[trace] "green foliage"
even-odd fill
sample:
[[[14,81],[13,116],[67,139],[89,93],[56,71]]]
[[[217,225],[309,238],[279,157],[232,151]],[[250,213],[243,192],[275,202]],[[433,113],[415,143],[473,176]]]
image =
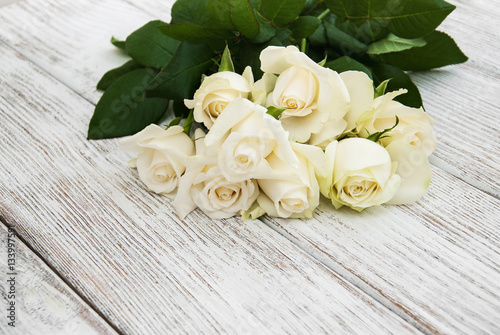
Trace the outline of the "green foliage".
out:
[[[195,44],[187,42],[182,42],[169,62],[153,80],[149,84],[147,88],[147,93],[148,97],[160,97],[168,99],[177,100],[187,99],[192,97],[196,89],[200,86],[201,76],[214,64],[212,59],[214,55],[210,48],[202,44]]]
[[[145,93],[146,85],[156,76],[156,71],[149,69],[137,69],[122,76],[109,86],[97,104],[94,114],[89,124],[88,139],[100,139],[118,137],[130,135],[137,133],[149,124],[157,122],[166,111],[168,104],[168,100],[160,98],[147,98]]]
[[[134,70],[141,68],[139,64],[132,60],[130,60],[121,66],[111,70],[104,74],[104,75],[98,83],[96,89],[105,91],[118,79],[124,75]]]
[[[453,39],[445,33],[435,31],[424,38],[426,42],[426,46],[412,48],[407,50],[380,55],[380,61],[386,63],[396,66],[404,70],[418,71],[427,70],[453,64],[463,63],[468,59],[459,48]]]
[[[357,61],[353,59],[348,56],[343,56],[332,61],[325,63],[325,67],[329,68],[335,71],[340,73],[346,71],[352,70],[359,71],[366,73],[372,80],[373,78],[372,73],[368,67]]]
[[[391,33],[385,38],[371,44],[367,49],[367,53],[371,55],[378,55],[407,50],[416,47],[424,47],[427,43],[424,38],[411,39],[407,39],[401,38]]]
[[[262,50],[271,45],[278,46],[296,45],[315,61],[338,72],[353,70],[366,72],[377,86],[376,95],[402,88],[408,89],[408,93],[398,96],[397,100],[411,107],[421,107],[422,103],[419,90],[404,71],[420,71],[463,62],[468,60],[450,36],[434,30],[456,7],[442,0],[197,0],[177,0],[172,7],[170,24],[155,19],[134,32],[123,41],[112,38],[111,43],[124,51],[131,57],[130,61],[106,73],[98,84],[98,89],[106,91],[96,107],[89,130],[89,138],[104,138],[129,134],[140,130],[150,122],[156,122],[165,111],[168,99],[172,101],[174,113],[178,117],[187,117],[190,111],[184,106],[183,99],[192,99],[194,93],[201,83],[202,75],[209,75],[220,70],[242,72],[246,66],[251,66],[256,81],[262,76],[259,57]],[[117,110],[117,103],[124,95],[132,98],[123,102]]]
[[[167,23],[157,20],[148,23],[128,36],[126,40],[126,52],[138,63],[146,67],[161,68],[168,62],[179,45],[178,41],[170,37],[166,36],[159,31],[158,27],[165,25]]]

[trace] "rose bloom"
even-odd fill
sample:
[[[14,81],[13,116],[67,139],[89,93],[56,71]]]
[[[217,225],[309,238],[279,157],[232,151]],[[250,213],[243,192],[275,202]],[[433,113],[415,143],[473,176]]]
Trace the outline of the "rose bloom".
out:
[[[247,67],[242,75],[228,71],[218,72],[204,78],[200,87],[195,93],[193,100],[184,100],[185,105],[190,109],[194,109],[193,115],[196,122],[204,124],[209,130],[217,118],[228,104],[235,99],[240,97],[244,98],[248,98],[251,91],[251,85],[253,82],[253,76],[250,67]]]
[[[138,157],[130,161],[129,165],[134,168],[137,168],[140,179],[150,190],[156,193],[167,194],[172,193],[177,188],[180,176],[185,172],[188,157],[195,153],[195,149],[194,144],[190,137],[186,135],[182,127],[178,126],[170,127],[166,130],[156,125],[152,124],[133,136],[120,141],[120,146],[123,151],[138,152]]]
[[[294,168],[272,153],[267,159],[273,171],[265,178],[257,180],[262,191],[257,200],[258,204],[262,210],[259,215],[264,212],[272,216],[286,218],[290,217],[295,218],[308,218],[312,217],[313,212],[319,203],[320,192],[316,174],[325,174],[323,170],[326,164],[324,153],[320,148],[306,144],[292,143],[293,149],[299,160],[300,164],[298,168]],[[249,213],[248,217],[256,217]]]
[[[421,108],[410,108],[392,99],[407,92],[403,89],[396,91],[387,93],[380,97],[374,98],[373,82],[365,73],[357,71],[348,71],[341,74],[351,96],[351,109],[346,115],[347,129],[356,128],[361,137],[367,137],[371,134],[393,127],[396,122],[396,115],[399,119],[399,124],[388,134],[389,136],[381,139],[381,144],[385,146],[389,145],[393,141],[403,141],[419,148],[428,156],[435,150],[436,142],[436,137],[432,127],[435,121]]]
[[[228,181],[235,182],[255,178],[260,178],[271,173],[272,169],[266,158],[273,152],[293,166],[298,166],[298,160],[288,140],[288,134],[283,128],[280,122],[267,113],[267,109],[246,99],[238,98],[230,103],[219,117],[204,139],[207,151],[218,159],[217,163],[221,173]]]
[[[385,203],[392,199],[398,190],[401,182],[400,176],[395,174],[397,163],[393,163],[387,149],[372,141],[362,138],[348,138],[339,142],[335,141],[330,143],[325,150],[329,173],[326,178],[320,178],[321,193],[331,200],[336,209],[345,205],[359,211],[369,207]]]
[[[254,180],[248,179],[235,182],[230,182],[220,173],[220,169],[217,165],[217,158],[213,156],[207,156],[206,149],[203,140],[204,134],[201,129],[197,129],[195,133],[196,143],[196,155],[190,157],[186,173],[181,179],[178,192],[174,202],[178,215],[182,219],[198,206],[205,214],[214,219],[219,219],[231,217],[243,211],[248,210],[255,201],[259,194],[258,183]]]
[[[274,106],[280,108],[288,108],[281,115],[280,119],[285,129],[290,132],[291,141],[306,142],[311,138],[311,134],[320,132],[327,121],[334,124],[334,130],[343,129],[337,135],[341,133],[345,127],[345,122],[343,118],[349,107],[349,96],[346,88],[338,73],[330,69],[320,66],[294,46],[282,47],[270,46],[263,50],[260,56],[262,72],[278,75],[274,89],[267,97],[267,106]],[[341,123],[342,127],[335,124]]]

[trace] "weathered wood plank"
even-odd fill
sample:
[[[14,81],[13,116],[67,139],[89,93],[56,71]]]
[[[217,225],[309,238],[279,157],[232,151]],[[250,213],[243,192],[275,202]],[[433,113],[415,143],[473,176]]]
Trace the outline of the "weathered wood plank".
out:
[[[26,335],[49,334],[118,334],[79,297],[38,257],[12,232],[8,231],[7,227],[0,222],[0,257],[2,264],[0,295],[2,302],[2,319],[0,323],[0,334],[21,334]],[[7,258],[15,261],[9,263],[12,268],[8,267]],[[12,250],[8,250],[8,241],[12,246]],[[6,311],[9,307],[12,311],[12,316],[10,311]],[[8,258],[9,254],[14,256]]]
[[[317,211],[313,219],[304,221],[298,220],[266,219],[269,225],[300,246],[310,254],[416,326],[424,332],[444,334],[497,334],[500,330],[500,201],[468,185],[438,168],[434,168],[433,175],[434,180],[425,198],[413,205],[372,208],[359,213],[344,207],[336,211],[325,201]]]
[[[500,63],[498,57],[500,42],[497,31],[500,12],[498,3],[486,0],[469,1],[459,0],[451,0],[458,7],[443,23],[440,29],[450,34],[469,58],[468,62],[460,65],[447,67],[441,69],[412,74],[413,79],[421,91],[427,112],[436,120],[435,128],[438,140],[437,150],[431,158],[433,164],[498,198],[500,197],[500,161],[499,157],[500,147]]]
[[[8,94],[0,97],[0,140],[2,151],[0,182],[0,212],[8,222],[15,224],[20,235],[76,289],[80,295],[91,301],[108,320],[124,333],[158,334],[173,333],[370,333],[419,333],[416,329],[332,272],[260,221],[242,222],[238,219],[213,221],[197,211],[182,222],[176,217],[169,199],[148,193],[126,165],[129,156],[116,150],[117,141],[87,141],[84,136],[93,105],[1,43],[0,48],[0,85]]]

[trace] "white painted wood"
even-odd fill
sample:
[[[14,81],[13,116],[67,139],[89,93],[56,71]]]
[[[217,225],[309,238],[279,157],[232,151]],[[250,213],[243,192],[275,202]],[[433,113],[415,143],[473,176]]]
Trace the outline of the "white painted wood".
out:
[[[237,219],[213,221],[197,211],[182,222],[176,217],[169,199],[148,193],[127,165],[129,156],[116,150],[117,141],[86,141],[85,134],[93,105],[4,45],[0,43],[0,85],[7,93],[0,97],[1,150],[0,197],[0,212],[10,224],[15,224],[24,239],[115,326],[124,333],[140,334],[201,333],[257,334],[266,333],[340,334],[393,333],[397,334],[418,333],[415,328],[339,277],[260,221],[241,222]]]
[[[422,201],[411,206],[379,208],[360,214],[344,210],[337,212],[323,206],[313,221],[273,221],[268,223],[301,247],[426,333],[496,333],[499,318],[498,255],[498,202],[436,167],[429,195]],[[187,303],[183,312],[197,310],[206,316],[210,313],[193,301],[212,299],[198,292],[216,286],[222,301],[231,295],[229,287],[237,287],[238,279],[219,287],[208,273],[192,270],[193,264],[182,271],[173,259],[158,267],[148,257],[152,247],[166,253],[167,248],[174,251],[179,232],[171,233],[162,223],[166,216],[170,225],[184,227],[175,218],[170,207],[154,196],[143,193],[129,195],[125,190],[135,191],[142,186],[125,167],[118,167],[118,160],[127,160],[115,151],[114,141],[87,143],[83,141],[83,128],[91,114],[75,98],[56,102],[55,111],[42,104],[61,121],[48,132],[58,136],[55,142],[23,139],[48,153],[36,153],[42,163],[30,166],[33,171],[67,169],[57,175],[64,182],[77,178],[85,189],[95,179],[118,183],[113,193],[104,183],[85,197],[80,189],[72,190],[59,186],[55,176],[18,172],[13,175],[28,184],[34,180],[38,188],[46,178],[54,190],[31,192],[23,189],[11,191],[7,209],[13,212],[10,219],[27,222],[25,233],[36,247],[45,252],[50,261],[65,269],[66,273],[110,314],[115,321],[123,316],[108,305],[112,302],[84,285],[83,274],[71,268],[72,263],[63,252],[73,242],[78,241],[77,252],[90,248],[85,262],[104,279],[103,264],[113,264],[117,269],[112,276],[132,266],[122,260],[116,261],[111,253],[126,254],[120,247],[111,248],[104,262],[94,254],[102,250],[79,240],[107,234],[110,218],[117,222],[120,234],[114,241],[123,245],[124,231],[139,232],[139,237],[127,237],[125,246],[139,261],[154,265],[147,273],[150,278],[173,267],[167,278],[194,277],[207,285],[188,283],[196,298]],[[498,10],[493,2],[482,0],[469,3],[456,1],[459,7],[445,22],[443,29],[451,34],[472,60],[465,64],[413,75],[422,92],[427,110],[437,121],[436,128],[440,142],[433,163],[481,189],[498,196],[499,181],[498,136],[498,71],[496,30],[488,28],[497,22]],[[143,14],[117,1],[76,1],[61,7],[50,1],[52,15],[59,18],[56,25],[45,21],[37,9],[43,2],[27,0],[25,6],[14,5],[0,10],[0,17],[5,24],[0,27],[0,38],[94,103],[99,95],[92,90],[100,75],[112,65],[94,65],[83,72],[77,65],[89,60],[89,50],[102,50],[106,54],[95,55],[96,59],[120,63],[109,55],[115,51],[106,44],[110,35],[123,37],[153,17],[147,15],[120,36],[113,27],[103,31],[102,45],[97,46],[94,26],[102,25],[114,13],[122,13],[121,19],[127,24]],[[209,257],[215,248],[231,259],[214,268],[219,275],[237,266],[237,258],[247,251],[240,251],[239,256],[227,255],[211,243],[222,235],[229,239],[241,234],[238,220],[209,223],[209,234],[205,224],[190,222],[197,233],[210,237],[197,239],[198,243],[208,245],[194,257],[184,260],[191,247],[184,246],[173,255],[190,264],[201,263],[210,268],[214,259]],[[262,243],[269,245],[275,237],[258,224],[246,233],[246,243],[254,246],[252,257],[260,257]],[[82,143],[66,152],[55,148],[69,136],[71,144],[76,141],[64,128],[65,122],[72,125],[77,122]],[[37,233],[30,220],[39,214],[25,199],[36,200],[44,215],[54,226]],[[199,319],[199,329],[235,330],[230,321],[222,322],[207,317]],[[260,300],[271,292],[283,290],[284,278],[276,282],[268,281],[260,287]],[[35,48],[26,41],[31,31],[20,22],[32,22],[38,25]],[[55,250],[38,239],[51,235],[65,238]],[[60,109],[76,109],[68,101],[81,107],[74,121]],[[3,89],[11,104],[19,103],[15,91]],[[141,301],[115,298],[126,307],[138,306]],[[21,123],[41,122],[32,110]],[[165,319],[178,321],[180,313],[171,311]],[[78,227],[69,228],[60,222],[63,217]],[[81,161],[83,156],[100,163],[91,169],[89,161]],[[90,29],[73,29],[78,22],[86,23]],[[136,243],[144,243],[152,236],[155,242],[139,248]],[[237,299],[249,300],[250,293],[238,294]],[[162,212],[162,218],[150,218],[151,212]],[[82,202],[93,197],[97,199],[97,204]],[[139,215],[148,217],[149,223],[136,219]],[[265,276],[266,272],[256,266],[255,271]],[[89,225],[88,221],[97,221],[99,228]],[[110,214],[102,208],[108,201]],[[72,202],[75,192],[81,202]],[[196,214],[191,220],[206,220]],[[164,244],[168,235],[169,247],[158,247]],[[231,321],[240,320],[232,311]],[[17,136],[11,128],[8,138]],[[122,291],[114,286],[110,294]],[[60,206],[53,215],[52,205]],[[262,235],[266,236],[265,242],[257,241]],[[43,161],[56,158],[55,164]],[[319,306],[330,304],[321,299]],[[114,207],[126,207],[121,213]],[[12,106],[6,117],[15,112]],[[44,92],[51,97],[54,93],[49,90]],[[159,297],[166,298],[166,293],[160,292]],[[138,279],[137,268],[132,278]],[[247,278],[243,283],[256,283]],[[15,199],[21,196],[22,206]],[[107,174],[98,169],[114,171]],[[135,227],[124,223],[134,221]],[[274,268],[272,276],[281,271]],[[145,296],[154,301],[150,292]],[[180,238],[188,239],[184,232]]]
[[[500,62],[498,56],[500,41],[498,37],[500,8],[498,1],[482,0],[467,1],[463,0],[451,0],[457,7],[442,24],[439,29],[451,35],[469,58],[468,62],[460,65],[446,67],[436,70],[417,73],[413,73],[412,77],[419,88],[423,97],[426,110],[436,121],[435,128],[438,139],[437,151],[431,159],[432,163],[473,185],[495,196],[500,197],[500,82]]]
[[[0,259],[2,260],[0,277],[1,281],[0,290],[0,295],[2,302],[2,316],[0,324],[0,333],[13,335],[18,334],[22,335],[57,334],[87,335],[98,334],[118,334],[79,297],[38,257],[20,240],[7,230],[5,226],[0,223]],[[12,271],[7,266],[7,261],[9,253],[15,255]],[[7,319],[10,302],[13,302],[13,319]],[[8,238],[13,247],[13,253],[8,250]],[[8,306],[3,302],[9,302]]]
[[[265,219],[268,224],[355,285],[372,296],[424,332],[443,334],[500,334],[500,201],[472,187],[438,168],[434,168],[431,186],[428,193],[423,200],[408,206],[392,206],[373,208],[360,213],[344,207],[337,211],[325,200],[312,220]]]

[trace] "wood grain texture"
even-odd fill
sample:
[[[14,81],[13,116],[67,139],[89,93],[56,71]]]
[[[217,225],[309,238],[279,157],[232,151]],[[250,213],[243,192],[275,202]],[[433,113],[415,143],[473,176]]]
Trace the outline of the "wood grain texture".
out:
[[[500,43],[498,36],[500,10],[498,2],[486,0],[465,1],[461,0],[451,0],[457,7],[442,24],[439,29],[451,35],[465,54],[469,56],[468,62],[459,65],[446,67],[440,69],[411,74],[421,92],[427,112],[436,120],[435,129],[438,140],[437,150],[431,158],[433,164],[498,198],[500,197],[500,75],[500,62],[498,58]]]
[[[130,157],[116,150],[117,141],[86,141],[85,134],[88,120],[92,112],[93,105],[4,45],[0,44],[0,86],[10,93],[0,98],[1,149],[0,198],[0,212],[10,224],[15,224],[20,235],[74,287],[121,331],[128,334],[213,333],[307,333],[364,334],[372,332],[405,334],[418,332],[415,328],[339,277],[260,221],[242,222],[238,219],[214,221],[197,211],[182,222],[178,219],[169,200],[146,191],[126,163]]]
[[[325,200],[312,220],[265,219],[268,224],[332,269],[424,332],[440,334],[500,334],[500,201],[472,187],[438,168],[434,168],[431,186],[425,198],[410,206],[392,206],[372,208],[359,213],[344,207],[337,211]]]
[[[14,242],[15,268],[14,275],[10,275],[11,271],[7,270],[7,239],[9,235],[7,227],[0,223],[0,257],[2,261],[1,272],[0,298],[2,302],[2,319],[0,323],[0,333],[13,335],[66,334],[84,335],[101,334],[118,334],[84,302],[38,257],[20,240],[16,237],[10,237]],[[11,320],[7,319],[6,302],[15,302],[15,318],[14,327],[7,325]],[[14,278],[12,291],[6,280]]]

